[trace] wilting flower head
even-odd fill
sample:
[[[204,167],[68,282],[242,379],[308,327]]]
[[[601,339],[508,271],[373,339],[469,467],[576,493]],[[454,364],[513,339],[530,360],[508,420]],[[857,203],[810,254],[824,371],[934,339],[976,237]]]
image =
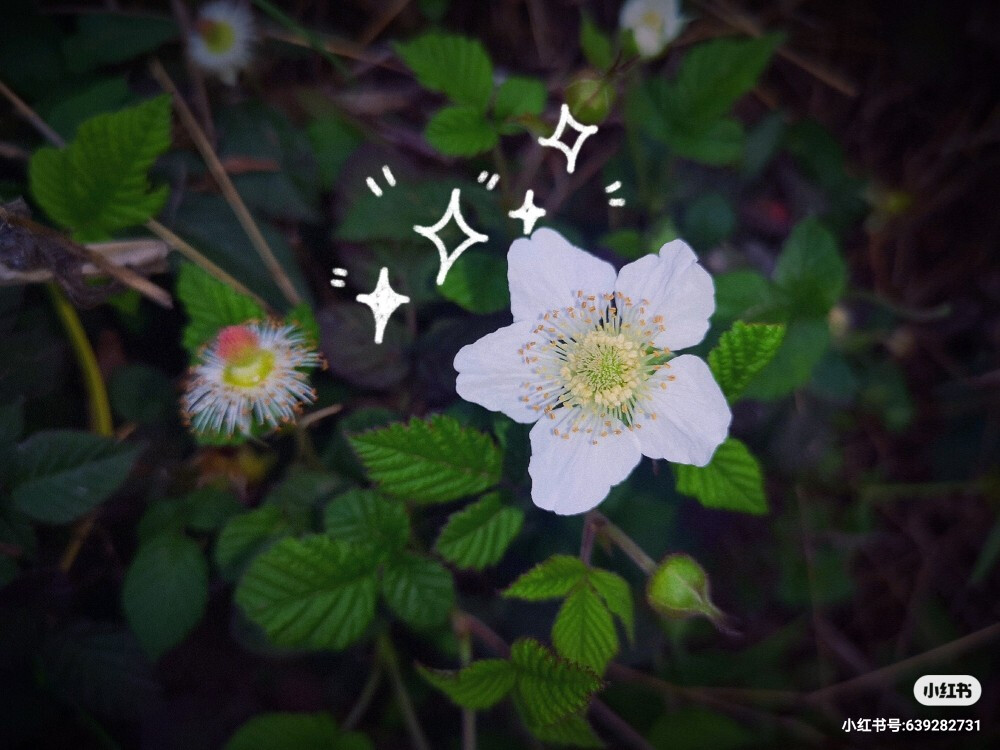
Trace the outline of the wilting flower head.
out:
[[[253,19],[248,7],[236,0],[215,0],[200,7],[189,43],[190,56],[201,68],[216,75],[229,86],[235,84],[237,73],[249,64],[254,33]]]
[[[680,13],[679,0],[628,0],[621,9],[619,23],[623,29],[632,30],[640,55],[649,58],[657,56],[673,40],[680,34],[688,19]]]
[[[302,369],[320,365],[319,355],[308,345],[302,333],[292,326],[252,322],[222,329],[217,336],[200,354],[200,362],[193,367],[182,402],[184,415],[196,432],[249,435],[254,424],[269,428],[293,420],[303,405],[312,402],[315,396]]]
[[[532,499],[540,508],[571,515],[593,508],[604,499],[612,486],[626,479],[643,455],[699,466],[707,464],[727,433],[732,414],[705,361],[690,354],[669,358],[673,350],[687,348],[703,340],[714,305],[713,281],[684,242],[677,240],[615,272],[609,264],[577,248],[555,231],[540,228],[528,239],[515,240],[507,257],[513,323],[461,349],[455,359],[459,395],[522,423],[530,423]]]

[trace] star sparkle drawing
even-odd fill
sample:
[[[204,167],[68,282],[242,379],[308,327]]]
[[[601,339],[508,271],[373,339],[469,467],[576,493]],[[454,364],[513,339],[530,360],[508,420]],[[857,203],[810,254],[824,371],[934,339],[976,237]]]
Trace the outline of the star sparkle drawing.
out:
[[[547,214],[546,210],[535,205],[533,201],[534,195],[533,190],[526,190],[524,201],[519,208],[508,212],[508,216],[512,218],[521,220],[523,223],[523,234],[527,235],[531,233],[537,220]]]
[[[577,121],[572,115],[567,104],[563,102],[560,112],[560,118],[555,130],[550,137],[539,137],[537,142],[543,146],[555,148],[563,152],[568,159],[567,172],[572,174],[575,170],[577,157],[584,142],[587,138],[598,132],[598,127],[594,125],[584,125]],[[561,140],[563,134],[568,127],[577,132],[576,139],[571,148]]]
[[[370,308],[373,314],[375,322],[375,336],[374,341],[377,345],[382,343],[386,326],[392,314],[402,305],[410,302],[410,298],[404,295],[399,294],[392,288],[388,278],[388,267],[381,267],[377,284],[372,293],[356,295],[356,300]]]
[[[436,284],[440,286],[444,282],[451,267],[464,251],[475,244],[487,242],[489,238],[485,235],[474,230],[468,225],[461,212],[460,203],[460,189],[455,187],[452,191],[447,210],[437,223],[429,227],[414,225],[413,230],[431,241],[437,249],[440,260],[440,267],[436,279]],[[438,234],[453,218],[464,234],[466,239],[450,254]]]

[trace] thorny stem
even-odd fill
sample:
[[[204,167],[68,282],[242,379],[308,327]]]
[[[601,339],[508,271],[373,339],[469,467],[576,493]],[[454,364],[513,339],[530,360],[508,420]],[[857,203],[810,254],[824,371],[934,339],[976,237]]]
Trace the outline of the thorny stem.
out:
[[[276,283],[289,303],[294,306],[302,302],[301,297],[270,247],[239,194],[205,134],[174,83],[160,63],[154,59],[150,68],[153,76],[171,96],[181,121],[204,160],[209,170],[247,235]]]
[[[76,310],[56,284],[50,281],[46,286],[56,312],[66,332],[82,373],[89,404],[91,429],[96,434],[107,437],[113,436],[113,423],[107,389],[94,352]],[[92,511],[78,522],[60,561],[60,568],[64,573],[68,573],[93,527],[96,517],[96,511]]]
[[[616,545],[647,575],[651,575],[656,569],[656,562],[628,535],[598,511],[592,511],[592,523],[596,528],[597,533],[603,536]]]
[[[413,745],[416,750],[430,750],[430,746],[420,725],[413,705],[404,683],[399,669],[397,655],[389,637],[384,635],[379,638],[378,647],[380,658],[386,669]]]
[[[150,219],[144,223],[147,228],[169,246],[183,255],[215,278],[242,294],[251,298],[266,311],[273,312],[267,302],[202,254],[195,248],[154,219]],[[0,80],[0,91],[14,106],[15,110],[55,147],[65,147],[66,141],[57,133],[28,105]]]
[[[382,662],[376,661],[350,712],[343,722],[342,726],[345,731],[352,730],[360,721],[366,712],[380,685],[383,674]]]

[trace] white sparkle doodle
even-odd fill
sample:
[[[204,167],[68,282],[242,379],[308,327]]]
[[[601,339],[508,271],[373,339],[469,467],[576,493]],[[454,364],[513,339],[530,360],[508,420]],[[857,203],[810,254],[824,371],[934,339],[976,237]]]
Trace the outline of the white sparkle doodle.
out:
[[[374,179],[370,176],[366,178],[366,183],[372,193],[377,197],[381,197],[384,194],[382,190]],[[388,166],[387,164],[382,167],[383,176],[390,187],[394,187],[396,183],[394,176]]]
[[[342,279],[348,275],[348,271],[343,268],[334,268],[332,272],[335,277],[342,277],[340,278],[335,278],[330,281],[331,286],[337,288],[345,288],[346,282]]]
[[[448,272],[453,264],[464,251],[474,244],[487,242],[490,238],[470,228],[462,215],[460,207],[460,189],[456,188],[452,191],[449,204],[445,213],[437,223],[429,227],[414,225],[413,230],[417,233],[432,241],[438,251],[441,265],[436,278],[436,284],[441,285],[445,280]],[[446,226],[452,218],[467,237],[450,255],[437,233]]]
[[[523,223],[523,234],[527,235],[532,231],[537,220],[546,215],[546,210],[534,205],[533,200],[534,195],[533,190],[526,190],[524,201],[520,208],[508,212],[508,216],[515,219],[520,219]]]
[[[556,148],[564,153],[568,158],[567,173],[574,173],[577,157],[584,141],[590,136],[598,132],[598,127],[594,125],[582,125],[571,115],[568,105],[564,103],[561,108],[559,121],[553,134],[546,138],[539,137],[537,142],[543,146]],[[577,131],[578,135],[572,147],[568,146],[560,140],[567,126]]]
[[[610,195],[620,189],[623,184],[619,181],[615,181],[605,187],[605,192]],[[608,199],[608,205],[614,207],[621,207],[625,205],[625,198],[613,197]]]
[[[481,184],[486,183],[486,189],[491,192],[495,187],[500,178],[500,174],[496,173],[491,175],[485,170],[478,175],[477,182]],[[489,177],[488,183],[487,181],[487,177]]]
[[[374,341],[377,345],[382,343],[385,329],[389,319],[395,310],[402,305],[410,302],[410,298],[399,294],[392,288],[388,278],[388,267],[381,267],[378,282],[374,290],[368,294],[360,294],[355,297],[357,301],[368,306],[372,311],[375,322],[375,336]]]

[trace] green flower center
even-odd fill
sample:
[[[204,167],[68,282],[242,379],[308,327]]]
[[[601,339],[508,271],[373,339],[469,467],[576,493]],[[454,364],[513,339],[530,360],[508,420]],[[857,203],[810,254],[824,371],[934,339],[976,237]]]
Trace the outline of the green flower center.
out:
[[[223,370],[223,379],[226,384],[239,388],[251,388],[257,385],[267,378],[273,370],[275,365],[275,356],[273,352],[255,347],[248,347],[245,351],[230,359]]]
[[[580,404],[598,407],[600,411],[618,410],[628,406],[634,398],[635,391],[646,378],[643,368],[644,355],[639,345],[621,332],[598,329],[586,333],[567,354],[561,373],[572,401]]]
[[[225,22],[203,19],[198,22],[198,31],[208,49],[215,54],[222,54],[230,50],[235,42],[235,33],[233,27]]]

